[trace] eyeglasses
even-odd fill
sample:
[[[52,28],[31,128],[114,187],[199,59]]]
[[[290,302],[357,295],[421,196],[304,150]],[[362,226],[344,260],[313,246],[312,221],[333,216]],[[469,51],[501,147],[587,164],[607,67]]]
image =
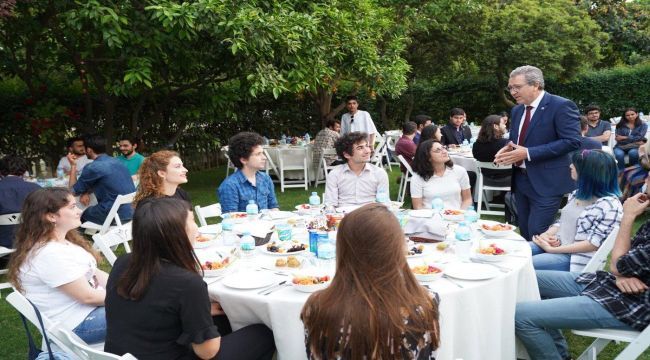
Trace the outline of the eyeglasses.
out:
[[[442,153],[443,151],[447,151],[448,149],[448,147],[446,146],[442,146],[442,147],[435,149],[430,150],[434,153]]]
[[[517,93],[526,85],[515,85],[511,86],[506,86],[504,90],[509,92],[512,93],[514,92]]]

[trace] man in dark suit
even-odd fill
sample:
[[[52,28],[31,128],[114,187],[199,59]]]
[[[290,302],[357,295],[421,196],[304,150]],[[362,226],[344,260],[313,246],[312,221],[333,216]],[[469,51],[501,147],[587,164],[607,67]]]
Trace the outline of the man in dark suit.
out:
[[[576,186],[570,175],[570,161],[569,154],[579,148],[581,144],[579,113],[577,106],[571,101],[545,92],[543,75],[540,69],[526,65],[512,71],[509,78],[508,89],[518,105],[511,110],[512,125],[509,138],[510,142],[496,154],[495,160],[497,164],[513,164],[513,175],[512,186],[515,194],[521,235],[529,241],[533,236],[543,233],[552,223],[559,207],[563,195],[572,191]]]
[[[442,144],[447,145],[461,145],[465,139],[469,142],[472,136],[470,128],[463,124],[465,117],[465,111],[460,108],[453,108],[450,113],[450,118],[448,124],[441,128],[442,137],[441,140]]]

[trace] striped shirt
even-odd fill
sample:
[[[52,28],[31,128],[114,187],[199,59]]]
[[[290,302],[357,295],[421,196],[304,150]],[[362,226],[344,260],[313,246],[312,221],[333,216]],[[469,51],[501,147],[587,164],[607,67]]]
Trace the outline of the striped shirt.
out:
[[[615,278],[610,272],[600,271],[595,273],[584,273],[576,278],[576,283],[587,284],[581,295],[588,296],[603,306],[614,316],[622,322],[629,325],[640,332],[650,324],[650,289],[640,294],[623,294],[615,284]],[[641,226],[633,240],[629,252],[618,259],[616,267],[620,274],[627,277],[636,277],[650,287],[650,220]]]

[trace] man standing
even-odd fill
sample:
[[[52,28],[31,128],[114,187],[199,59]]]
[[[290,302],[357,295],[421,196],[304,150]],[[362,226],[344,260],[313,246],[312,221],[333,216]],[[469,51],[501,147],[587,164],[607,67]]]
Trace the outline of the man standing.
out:
[[[340,136],[341,125],[339,119],[329,119],[326,124],[326,128],[319,131],[314,140],[313,149],[312,147],[313,152],[312,163],[315,171],[318,172],[321,156],[326,149],[334,149],[334,145]],[[326,155],[324,158],[327,164],[329,165],[336,160],[336,155],[332,156]]]
[[[228,155],[231,161],[238,170],[226,178],[221,184],[217,190],[223,213],[236,212],[243,212],[251,199],[258,205],[258,210],[267,209],[278,210],[279,206],[275,195],[273,182],[265,171],[266,165],[266,159],[262,146],[264,140],[259,134],[251,132],[241,132],[232,137],[229,141]]]
[[[90,200],[89,195],[91,191],[95,194],[98,204],[85,209],[81,216],[82,222],[90,221],[99,225],[103,223],[118,195],[124,195],[135,192],[135,187],[126,167],[116,159],[106,154],[107,140],[97,134],[84,137],[85,154],[93,161],[85,167],[78,179],[72,175],[69,179],[69,187],[76,196],[80,196],[80,202],[87,206]],[[118,210],[118,215],[123,222],[132,219],[133,210],[130,204],[123,204]],[[71,165],[71,172],[76,171],[76,159],[72,154],[68,154],[68,159]]]
[[[379,134],[369,113],[362,110],[358,110],[358,101],[356,96],[348,96],[346,99],[346,106],[348,110],[348,113],[344,114],[341,119],[341,135],[345,135],[351,132],[363,132],[369,135],[368,140],[368,144],[371,146],[371,150],[374,146],[376,134]]]
[[[136,139],[127,137],[122,137],[119,141],[119,149],[122,154],[116,158],[125,165],[129,172],[132,177],[136,175],[141,165],[144,160],[144,156],[136,152],[136,151],[140,142]]]
[[[443,145],[461,145],[465,139],[469,142],[472,136],[470,127],[463,125],[465,118],[465,111],[460,108],[453,108],[450,112],[450,116],[448,124],[441,128],[442,137],[441,141]]]
[[[408,121],[403,124],[402,131],[402,137],[396,142],[395,147],[395,153],[398,155],[402,155],[409,165],[411,165],[416,151],[417,146],[413,139],[417,136],[416,126],[417,126],[415,122]],[[401,172],[406,173],[406,168],[400,163]]]
[[[85,151],[83,140],[81,137],[74,137],[67,140],[67,146],[68,154],[73,154],[76,160],[77,170],[76,176],[78,177],[81,173],[85,165],[93,161],[86,156]],[[71,166],[66,153],[66,155],[61,158],[57,166],[57,169],[62,169],[66,175],[70,175],[70,170]]]
[[[388,176],[385,171],[369,162],[372,151],[368,143],[368,134],[360,132],[352,132],[342,136],[335,145],[339,158],[346,159],[346,163],[336,167],[329,173],[326,184],[325,204],[337,207],[368,204],[375,201],[377,192],[381,190],[389,192]]]
[[[609,122],[601,120],[600,117],[601,114],[599,106],[591,104],[593,105],[588,105],[585,109],[586,116],[589,122],[589,126],[585,136],[592,138],[597,141],[603,143],[601,144],[607,146],[611,135],[611,125]]]
[[[541,234],[551,225],[558,210],[563,195],[575,189],[575,182],[571,179],[569,166],[570,162],[569,153],[580,148],[580,134],[579,111],[572,101],[545,92],[543,75],[541,70],[535,67],[526,65],[513,70],[510,75],[508,89],[518,105],[513,108],[511,113],[512,125],[508,144],[496,154],[495,163],[503,165],[514,165],[512,185],[515,195],[521,233],[526,240],[531,240],[533,235]]]
[[[427,126],[432,124],[432,120],[430,116],[421,114],[422,115],[417,115],[415,118],[415,123],[417,127],[416,132],[412,141],[416,144],[420,143],[419,142],[422,129]]]

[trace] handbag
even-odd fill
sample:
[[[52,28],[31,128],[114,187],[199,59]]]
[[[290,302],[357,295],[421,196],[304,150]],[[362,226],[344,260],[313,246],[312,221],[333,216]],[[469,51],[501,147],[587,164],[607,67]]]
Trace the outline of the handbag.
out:
[[[47,348],[47,352],[37,348],[24,315],[20,313],[19,314],[23,323],[27,336],[29,349],[28,356],[28,360],[73,360],[68,354],[57,351],[52,351],[48,337],[46,333],[40,312],[36,306],[28,299],[27,299],[34,309],[40,326],[41,333],[43,334],[45,343]]]
[[[616,147],[621,149],[623,150],[627,150],[634,149],[639,147],[639,145],[633,142],[631,143],[620,145],[617,144]]]

